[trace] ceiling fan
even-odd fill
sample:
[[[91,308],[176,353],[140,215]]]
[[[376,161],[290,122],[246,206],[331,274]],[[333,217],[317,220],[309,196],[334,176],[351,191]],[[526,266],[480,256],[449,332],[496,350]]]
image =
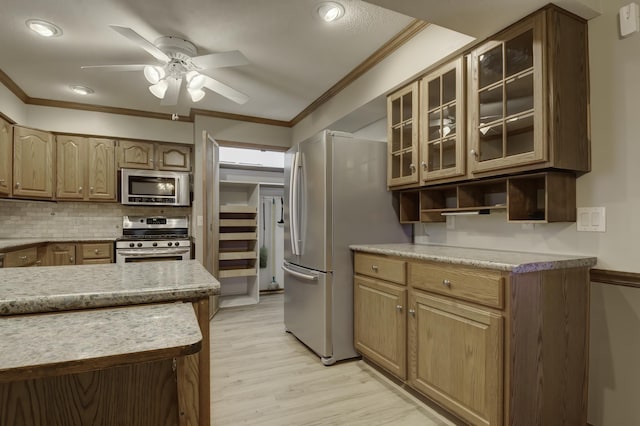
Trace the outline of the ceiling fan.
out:
[[[105,69],[111,71],[133,71],[142,70],[146,79],[152,85],[148,88],[152,94],[162,100],[161,105],[171,106],[177,103],[183,79],[186,83],[186,88],[193,102],[198,102],[205,96],[204,87],[242,105],[249,100],[248,96],[207,75],[202,73],[203,70],[215,68],[236,66],[248,64],[246,57],[238,50],[197,56],[197,50],[193,43],[176,37],[168,36],[160,37],[153,44],[130,28],[110,24],[111,28],[144,50],[155,58],[160,64],[102,65],[82,66],[81,69]]]

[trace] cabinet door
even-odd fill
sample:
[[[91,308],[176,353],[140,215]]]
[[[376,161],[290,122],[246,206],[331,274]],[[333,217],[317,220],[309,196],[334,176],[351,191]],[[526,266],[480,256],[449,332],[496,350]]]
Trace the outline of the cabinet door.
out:
[[[56,154],[57,174],[56,199],[68,199],[83,200],[85,192],[85,168],[86,146],[86,139],[81,137],[76,136],[58,135],[56,138]]]
[[[88,162],[87,177],[88,185],[87,200],[116,200],[116,183],[117,179],[115,165],[115,141],[104,139],[90,138],[87,145],[88,151]]]
[[[542,14],[538,14],[506,31],[472,52],[471,57],[472,76],[471,80],[470,121],[470,168],[472,172],[482,172],[546,161],[548,157],[544,134],[545,124],[545,107],[544,103],[545,83],[543,64],[544,18]]]
[[[387,102],[388,137],[388,163],[387,178],[389,187],[409,184],[418,182],[418,129],[417,125],[418,107],[418,82],[416,82],[388,97]]]
[[[409,297],[408,347],[409,355],[409,385],[421,392],[473,425],[500,425],[502,420],[503,382],[503,318],[496,314],[466,305],[412,290]]]
[[[0,118],[0,195],[11,195],[12,177],[12,146],[13,142],[12,127],[8,122]]]
[[[420,177],[423,182],[464,175],[465,171],[465,133],[466,129],[464,108],[466,104],[464,99],[463,58],[459,59],[436,70],[422,79],[421,83],[422,97],[422,104],[420,110],[421,133],[420,142]]]
[[[190,171],[191,167],[190,163],[191,161],[191,149],[189,146],[179,145],[157,145],[156,153],[157,157],[157,167],[161,170],[184,171]]]
[[[76,246],[73,244],[53,244],[49,246],[49,265],[53,266],[72,265],[76,265]]]
[[[14,185],[13,192],[14,196],[21,196],[33,198],[51,198],[53,194],[52,186],[53,168],[53,136],[47,132],[14,126],[13,180]]]
[[[154,144],[145,142],[119,141],[119,167],[122,168],[147,169],[153,169],[154,167],[153,161],[154,155]]]
[[[356,350],[363,355],[401,379],[406,379],[406,305],[407,291],[405,287],[386,283],[356,275],[354,279],[354,341]]]

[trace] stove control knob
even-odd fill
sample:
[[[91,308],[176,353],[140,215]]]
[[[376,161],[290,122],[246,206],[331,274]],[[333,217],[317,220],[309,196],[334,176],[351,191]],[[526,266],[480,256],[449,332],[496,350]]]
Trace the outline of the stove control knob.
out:
[[[157,247],[159,245],[157,244],[159,243],[156,242],[152,243],[153,248],[154,247]]]
[[[168,242],[168,246],[170,247],[174,244],[172,242]]]
[[[135,245],[134,243],[129,243],[129,247],[133,248]]]
[[[179,242],[175,242],[175,244],[174,244],[176,247],[180,245],[180,243]]]
[[[137,242],[137,247],[142,247],[143,245],[143,244],[139,242],[138,244]]]

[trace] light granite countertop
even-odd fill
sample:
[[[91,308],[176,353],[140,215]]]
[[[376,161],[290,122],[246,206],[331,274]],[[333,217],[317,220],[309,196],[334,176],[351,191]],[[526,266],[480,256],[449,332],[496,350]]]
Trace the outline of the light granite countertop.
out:
[[[34,245],[48,243],[66,243],[77,242],[100,241],[115,241],[117,237],[73,237],[63,238],[45,237],[43,238],[0,238],[0,253],[21,247]]]
[[[33,267],[29,268],[0,268],[0,315],[8,315],[71,310],[173,301],[206,297],[220,292],[220,283],[196,260],[175,262],[151,262],[72,266]]]
[[[358,252],[404,257],[412,259],[433,261],[452,264],[456,264],[511,272],[512,273],[525,273],[545,270],[584,267],[593,267],[598,259],[594,257],[571,255],[547,254],[483,249],[465,248],[436,245],[408,244],[375,244],[373,245],[350,245],[351,250]]]
[[[42,315],[23,315],[0,318],[0,340],[5,348],[12,349],[0,351],[0,381],[7,375],[13,376],[27,371],[33,377],[33,371],[39,368],[60,367],[66,364],[87,361],[91,362],[103,358],[125,357],[138,353],[176,349],[182,351],[196,352],[201,349],[198,344],[203,338],[191,303],[169,303],[165,304],[143,305],[105,309],[64,312]]]

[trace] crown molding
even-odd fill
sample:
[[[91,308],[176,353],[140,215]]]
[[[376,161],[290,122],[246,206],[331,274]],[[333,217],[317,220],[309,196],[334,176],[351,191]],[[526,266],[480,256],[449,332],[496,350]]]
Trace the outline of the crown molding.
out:
[[[188,122],[194,122],[196,115],[276,126],[287,127],[293,127],[317,109],[400,47],[429,25],[427,22],[416,19],[407,26],[319,97],[291,120],[287,121],[216,111],[191,108],[189,116],[179,116],[177,121]],[[172,114],[89,104],[65,101],[61,101],[30,97],[0,68],[0,82],[25,104],[70,109],[90,111],[157,119],[172,120]]]

